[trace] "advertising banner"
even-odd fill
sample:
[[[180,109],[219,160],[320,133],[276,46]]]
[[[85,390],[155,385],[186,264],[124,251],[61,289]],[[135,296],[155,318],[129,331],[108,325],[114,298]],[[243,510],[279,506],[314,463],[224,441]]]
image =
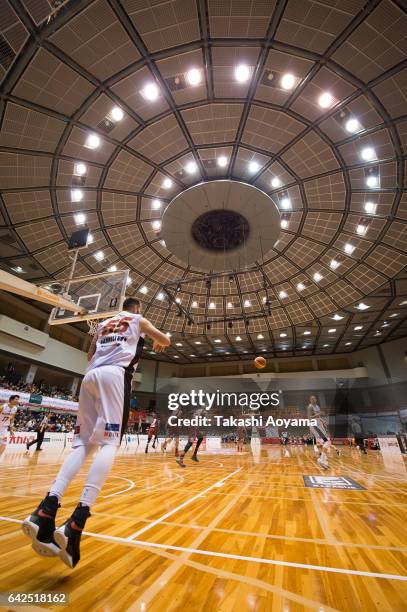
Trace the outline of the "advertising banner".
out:
[[[20,398],[19,406],[34,406],[38,407],[39,405],[43,408],[56,408],[60,410],[72,412],[77,412],[78,408],[78,403],[73,401],[52,397],[45,396],[38,394],[32,394],[25,392],[14,391],[9,389],[0,388],[0,402],[2,403],[7,401],[12,394],[18,394]]]

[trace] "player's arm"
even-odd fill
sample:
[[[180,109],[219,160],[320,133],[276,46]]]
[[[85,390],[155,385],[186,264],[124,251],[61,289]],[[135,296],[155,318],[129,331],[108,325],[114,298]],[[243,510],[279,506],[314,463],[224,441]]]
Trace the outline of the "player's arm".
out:
[[[93,337],[92,340],[91,344],[88,351],[87,356],[88,361],[90,361],[95,353],[96,349],[96,344],[98,336],[97,332]]]
[[[151,322],[144,318],[142,318],[140,322],[140,331],[146,335],[153,340],[153,350],[156,352],[162,352],[166,347],[170,346],[170,340],[168,336],[153,326]]]

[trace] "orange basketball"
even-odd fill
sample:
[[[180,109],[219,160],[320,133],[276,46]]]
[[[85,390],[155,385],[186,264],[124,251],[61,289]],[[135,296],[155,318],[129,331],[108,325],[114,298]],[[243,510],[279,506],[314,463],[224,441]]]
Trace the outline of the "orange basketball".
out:
[[[257,356],[254,360],[254,364],[257,369],[262,369],[266,367],[266,363],[267,363],[264,357],[260,356]]]

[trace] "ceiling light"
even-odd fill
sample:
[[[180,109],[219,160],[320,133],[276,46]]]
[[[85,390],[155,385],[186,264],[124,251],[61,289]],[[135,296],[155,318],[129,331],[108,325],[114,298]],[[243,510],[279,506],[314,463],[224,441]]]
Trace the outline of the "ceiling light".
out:
[[[333,320],[338,321],[343,319],[344,317],[344,316],[337,314],[335,314],[332,318]]]
[[[371,214],[375,214],[376,212],[377,204],[373,202],[369,201],[368,201],[364,203],[364,208],[365,212]]]
[[[366,186],[370,188],[375,188],[379,186],[379,179],[378,175],[375,175],[371,174],[366,177]]]
[[[173,183],[173,182],[169,177],[165,177],[162,183],[162,187],[166,189],[170,189],[172,187]]]
[[[244,303],[244,307],[249,308],[251,307],[251,303],[250,300],[245,300]]]
[[[249,67],[245,64],[241,64],[237,66],[236,65],[234,73],[235,75],[235,79],[239,82],[244,82],[248,80],[250,76],[250,71]]]
[[[114,122],[118,122],[122,120],[124,117],[124,113],[122,109],[120,107],[116,106],[114,107],[113,107],[110,113],[111,118]]]
[[[384,322],[381,327],[384,328],[390,326],[390,323],[388,322]]]
[[[329,348],[329,344],[325,344],[324,343],[323,348]]]
[[[163,301],[164,299],[164,294],[161,292],[159,292],[156,297],[157,300]]]
[[[179,343],[176,343],[177,348],[178,347],[182,347],[183,346],[182,343],[178,342]]]
[[[143,286],[139,289],[140,293],[145,294],[147,294],[148,290],[148,289],[145,285]]]
[[[196,346],[197,345],[201,345],[201,342],[199,341],[195,341]]]
[[[346,243],[344,246],[344,250],[346,254],[351,255],[355,249],[355,246],[349,243]]]
[[[94,255],[95,259],[100,262],[101,261],[105,258],[103,251],[99,250],[101,251],[97,251]]]
[[[177,359],[180,357],[178,355],[174,355],[173,358]]]
[[[273,188],[277,188],[281,186],[282,184],[281,180],[278,177],[274,177],[271,181],[271,185]]]
[[[79,202],[83,200],[84,194],[82,190],[78,189],[72,189],[71,192],[71,201],[74,202]]]
[[[126,281],[126,285],[129,286],[132,282],[132,280],[129,276]]]
[[[281,222],[281,228],[283,229],[287,229],[289,224],[288,220],[284,219],[282,219]]]
[[[325,93],[321,94],[318,100],[318,103],[321,108],[328,108],[333,104],[334,100],[333,96],[328,92],[323,92]]]
[[[193,358],[196,356],[193,354],[191,354],[188,356]]]
[[[177,297],[175,300],[176,303],[179,304],[181,303],[181,298]]]
[[[361,223],[357,225],[356,230],[357,234],[360,235],[365,235],[365,234],[367,231],[367,226]]]
[[[399,313],[391,313],[393,314],[389,315],[391,317],[397,317]]]
[[[260,168],[260,164],[254,160],[250,162],[248,168],[250,173],[256,173]]]
[[[375,149],[372,147],[366,147],[361,150],[361,156],[364,161],[371,161],[377,158]]]
[[[331,269],[335,270],[339,267],[340,263],[338,260],[334,259],[332,259],[330,263],[330,265]]]
[[[154,199],[152,202],[152,207],[154,210],[158,210],[160,209],[162,204],[160,200],[158,199]]]
[[[297,291],[302,291],[306,288],[304,284],[301,282],[299,282],[296,286]]]
[[[17,273],[20,274],[26,273],[25,272],[21,266],[14,266],[16,267],[12,267],[11,269]]]
[[[194,161],[190,161],[186,164],[185,169],[188,174],[193,174],[197,172],[198,168],[197,163]]]
[[[294,76],[295,75],[289,74],[291,73],[287,73],[282,76],[280,83],[282,88],[286,90],[292,90],[295,85],[296,80]]]
[[[151,82],[151,83],[146,84],[144,88],[140,92],[143,97],[147,100],[150,101],[154,101],[158,98],[159,94],[159,90],[157,85],[155,83]]]
[[[281,207],[286,210],[290,208],[291,206],[291,202],[290,198],[286,197],[285,197],[281,199],[280,202]]]
[[[219,339],[215,339],[214,342],[217,343],[221,343],[221,340]]]
[[[152,222],[152,226],[153,230],[158,231],[161,229],[161,221],[159,220],[155,220]]]
[[[407,305],[407,300],[404,300],[398,305],[402,306]]]
[[[346,341],[345,346],[349,346],[353,343],[351,342],[347,342]]]
[[[214,309],[216,308],[216,304],[214,302],[210,302],[208,308],[210,309]]]
[[[283,290],[279,292],[279,298],[282,299],[287,298],[288,296],[288,294]]]
[[[242,338],[240,336],[236,336],[235,341],[242,341]]]
[[[284,332],[279,334],[280,338],[284,338],[287,337],[287,333]]]
[[[198,305],[197,301],[193,301],[191,305],[192,308],[197,308],[198,306]]]
[[[227,304],[227,308],[233,308],[233,304],[232,302],[228,302]]]
[[[351,117],[346,121],[345,126],[346,131],[350,133],[354,133],[360,130],[360,125],[359,121],[355,118]]]
[[[96,134],[93,133],[88,135],[86,140],[85,142],[85,146],[90,149],[96,149],[100,146],[101,142],[101,141],[100,137]]]
[[[370,308],[370,306],[362,302],[360,302],[357,306],[356,304],[356,308],[360,310],[365,310],[369,308]]]
[[[303,332],[303,335],[311,335],[311,331],[307,330]]]
[[[74,174],[78,176],[82,176],[86,174],[87,170],[87,165],[81,162],[79,162],[74,165]]]
[[[222,168],[227,166],[228,162],[228,158],[225,156],[221,156],[217,158],[217,165]]]
[[[261,333],[257,335],[257,339],[262,340],[260,339],[264,339],[264,337]]]
[[[189,85],[194,86],[198,85],[201,81],[202,79],[202,75],[200,70],[196,68],[191,68],[185,75],[186,80]]]
[[[76,225],[81,225],[85,223],[86,221],[86,215],[83,213],[76,213],[74,216],[74,218]]]
[[[116,265],[112,265],[108,268],[108,272],[115,272],[117,271],[117,267]]]
[[[313,276],[313,280],[316,282],[322,281],[323,277],[319,272],[315,272]]]
[[[328,333],[335,333],[337,331],[336,328],[330,328],[332,329],[328,329]]]
[[[87,241],[87,245],[94,243],[94,238],[93,234],[89,233],[88,236]]]
[[[359,331],[363,329],[363,326],[362,325],[358,325],[354,327],[355,332],[356,331]]]

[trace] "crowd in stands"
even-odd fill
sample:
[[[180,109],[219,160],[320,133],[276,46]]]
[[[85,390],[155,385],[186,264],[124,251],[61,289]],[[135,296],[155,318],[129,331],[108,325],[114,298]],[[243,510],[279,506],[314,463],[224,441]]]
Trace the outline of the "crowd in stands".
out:
[[[21,409],[17,411],[13,429],[16,431],[36,431],[45,413],[48,420],[47,432],[69,432],[73,430],[76,422],[76,415],[47,412],[36,412],[25,409]]]
[[[40,394],[46,396],[72,401],[78,401],[78,396],[74,395],[68,390],[58,386],[52,386],[48,384],[43,380],[33,383],[26,383],[15,370],[12,363],[9,363],[6,369],[0,373],[0,387],[19,392],[24,392],[32,394]]]

